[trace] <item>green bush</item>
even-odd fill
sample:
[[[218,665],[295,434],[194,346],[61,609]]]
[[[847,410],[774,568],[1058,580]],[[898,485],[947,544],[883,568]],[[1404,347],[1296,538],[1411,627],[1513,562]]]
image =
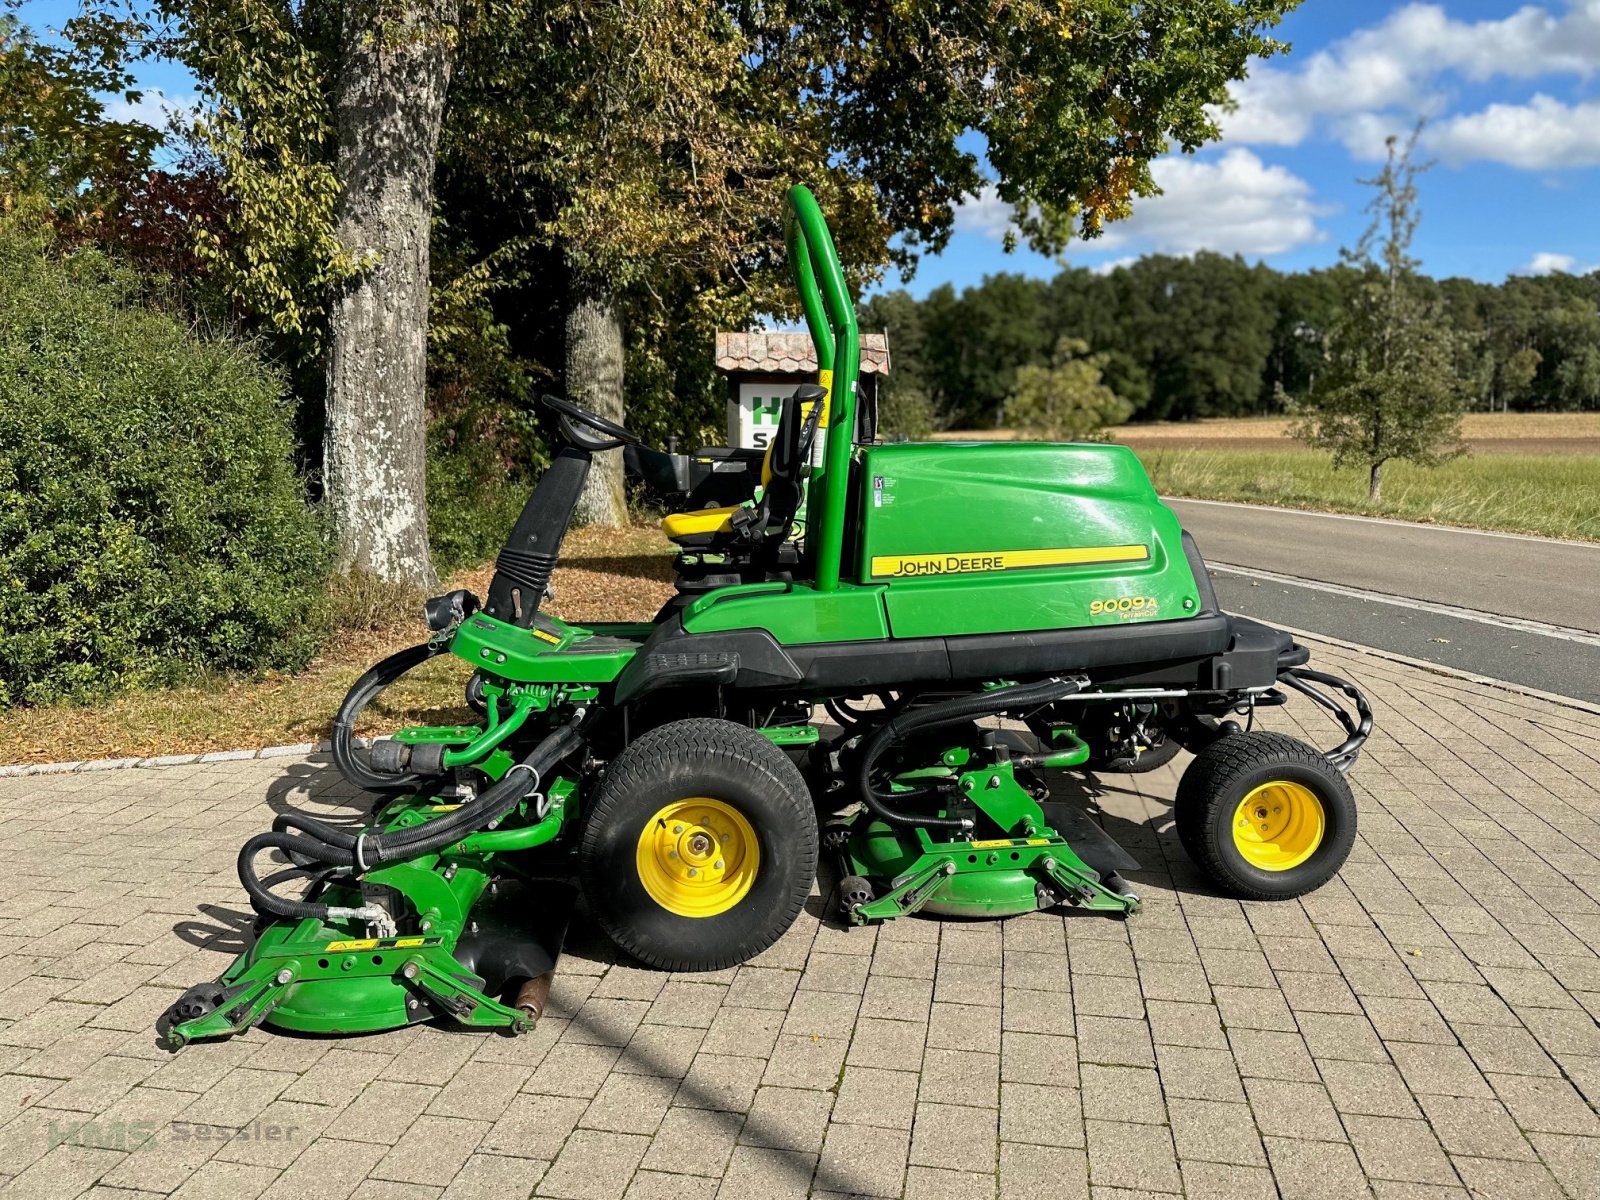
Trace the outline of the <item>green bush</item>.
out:
[[[202,669],[251,670],[302,665],[316,649],[329,553],[292,462],[291,405],[282,383],[246,346],[197,339],[182,323],[137,304],[134,284],[93,252],[59,257],[37,242],[0,225],[0,705],[86,699],[120,688],[173,682]]]

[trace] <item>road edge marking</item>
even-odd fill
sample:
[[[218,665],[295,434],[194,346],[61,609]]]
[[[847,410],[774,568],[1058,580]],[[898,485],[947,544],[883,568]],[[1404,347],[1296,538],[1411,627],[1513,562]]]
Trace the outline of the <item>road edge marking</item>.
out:
[[[1547,543],[1562,546],[1583,548],[1600,551],[1600,542],[1466,527],[1440,523],[1319,510],[1300,509],[1279,505],[1162,494],[1158,497],[1165,503],[1179,502],[1308,516],[1403,527],[1413,529],[1426,530]]]
[[[1304,630],[1277,623],[1274,627],[1289,633],[1296,638],[1333,646],[1337,648],[1397,663],[1429,673],[1527,696],[1600,717],[1600,706],[1580,699],[1553,693],[1489,676],[1485,676],[1416,658],[1396,652],[1351,642],[1325,634]]]
[[[1367,602],[1387,604],[1492,626],[1516,632],[1600,647],[1600,633],[1522,618],[1505,616],[1488,612],[1409,597],[1216,561],[1205,564],[1211,570],[1339,595]]]

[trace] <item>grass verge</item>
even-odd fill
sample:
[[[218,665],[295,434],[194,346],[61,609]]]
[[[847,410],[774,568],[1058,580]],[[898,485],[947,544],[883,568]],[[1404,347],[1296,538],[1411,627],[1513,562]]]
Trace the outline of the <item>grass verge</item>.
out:
[[[1429,470],[1397,461],[1385,467],[1381,502],[1372,505],[1366,498],[1366,472],[1359,469],[1332,470],[1326,454],[1303,449],[1165,448],[1133,446],[1161,493],[1198,498],[1242,501],[1600,542],[1600,460],[1590,455],[1474,454]]]
[[[334,713],[354,679],[379,659],[428,636],[416,608],[408,619],[394,619],[394,605],[410,598],[358,581],[341,585],[330,601],[343,630],[305,671],[292,675],[273,673],[258,679],[219,676],[179,688],[130,692],[95,707],[50,706],[0,712],[0,765],[202,752],[318,741],[327,736]],[[653,527],[574,530],[563,546],[563,565],[555,572],[553,613],[571,621],[648,620],[672,592],[671,547]],[[409,675],[368,710],[361,733],[386,732],[406,724],[451,722],[470,718],[460,698],[471,667],[459,660],[442,656]],[[486,565],[452,576],[446,587],[470,587],[481,599],[493,569]]]

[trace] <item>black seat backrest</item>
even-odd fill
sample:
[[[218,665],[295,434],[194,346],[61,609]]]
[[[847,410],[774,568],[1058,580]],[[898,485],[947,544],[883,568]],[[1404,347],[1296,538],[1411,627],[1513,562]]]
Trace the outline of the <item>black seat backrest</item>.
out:
[[[780,417],[769,464],[770,473],[763,499],[766,512],[765,532],[768,539],[781,540],[787,536],[804,494],[804,487],[810,466],[811,450],[819,427],[826,390],[814,383],[797,387],[794,393],[781,401]]]

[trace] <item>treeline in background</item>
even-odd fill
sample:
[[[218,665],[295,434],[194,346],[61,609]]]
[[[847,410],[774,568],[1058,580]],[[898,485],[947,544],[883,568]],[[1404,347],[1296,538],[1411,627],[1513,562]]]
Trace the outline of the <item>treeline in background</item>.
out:
[[[903,289],[878,295],[862,305],[862,329],[889,331],[893,369],[882,401],[884,428],[917,437],[936,430],[1000,428],[1020,368],[1049,364],[1063,338],[1081,340],[1102,362],[1102,381],[1130,406],[1133,423],[1286,414],[1310,395],[1325,364],[1327,340],[1359,275],[1349,266],[1290,273],[1205,251],[1191,257],[1152,255],[1103,273],[1084,268],[1066,268],[1049,281],[999,273],[959,292],[946,283],[918,301]],[[1502,283],[1417,277],[1413,285],[1430,318],[1450,334],[1455,383],[1467,411],[1600,411],[1600,271],[1586,275],[1512,276]]]

